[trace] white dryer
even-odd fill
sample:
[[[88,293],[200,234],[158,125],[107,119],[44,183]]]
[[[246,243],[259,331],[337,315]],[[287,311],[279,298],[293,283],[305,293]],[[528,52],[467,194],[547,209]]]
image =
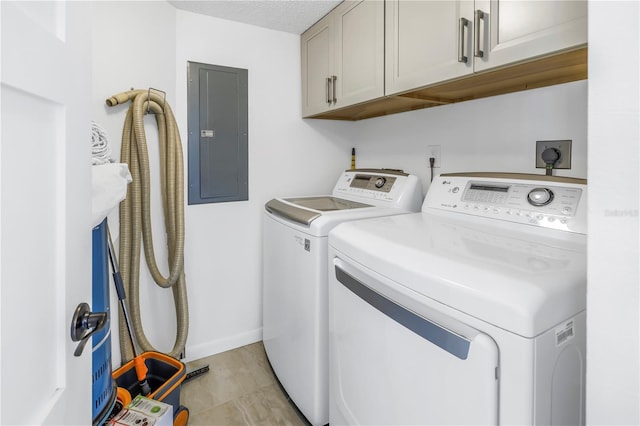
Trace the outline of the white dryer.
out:
[[[417,176],[387,169],[358,169],[342,172],[331,195],[284,198],[274,199],[265,204],[264,224],[263,293],[263,340],[267,356],[276,375],[289,396],[309,422],[315,425],[323,425],[329,422],[328,393],[328,321],[327,292],[328,251],[327,237],[330,230],[340,223],[367,218],[396,215],[419,211],[422,201],[422,187]]]
[[[586,180],[530,175],[476,173],[441,175],[434,180],[426,196],[421,213],[365,220],[340,225],[329,233],[330,372],[330,424],[513,425],[584,425],[586,280]]]

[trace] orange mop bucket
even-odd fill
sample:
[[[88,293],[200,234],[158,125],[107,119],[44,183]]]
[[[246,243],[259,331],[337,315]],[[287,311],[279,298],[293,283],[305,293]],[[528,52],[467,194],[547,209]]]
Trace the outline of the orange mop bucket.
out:
[[[185,366],[181,361],[159,352],[150,351],[139,354],[136,349],[136,343],[132,332],[127,307],[125,303],[125,294],[124,287],[118,266],[109,232],[107,227],[108,245],[108,252],[113,272],[113,277],[134,354],[134,358],[112,373],[112,377],[116,382],[119,393],[127,394],[121,390],[126,390],[132,399],[141,394],[147,397],[173,406],[173,426],[183,426],[187,424],[189,413],[188,409],[180,404],[180,387],[186,376]],[[125,401],[120,401],[122,405],[126,405]]]
[[[139,357],[143,359],[148,370],[146,378],[152,392],[147,397],[172,405],[174,414],[174,426],[186,426],[189,415],[188,409],[180,404],[180,389],[186,375],[186,369],[184,363],[174,358],[161,353],[151,351],[142,353]],[[133,398],[140,393],[140,383],[136,371],[133,359],[114,371],[112,376],[118,387],[127,390]]]

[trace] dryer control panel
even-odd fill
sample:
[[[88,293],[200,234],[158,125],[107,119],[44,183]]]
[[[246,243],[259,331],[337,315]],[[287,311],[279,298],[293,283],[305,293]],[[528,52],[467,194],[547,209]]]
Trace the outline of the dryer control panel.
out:
[[[433,181],[425,199],[422,210],[436,209],[485,217],[536,226],[586,234],[586,181],[581,179],[523,174],[487,173],[458,173],[440,175]]]

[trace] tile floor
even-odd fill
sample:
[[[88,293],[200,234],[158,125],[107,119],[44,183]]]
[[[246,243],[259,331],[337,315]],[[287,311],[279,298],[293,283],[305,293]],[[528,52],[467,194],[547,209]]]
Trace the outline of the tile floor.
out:
[[[209,357],[187,363],[187,371],[191,371],[209,364],[209,371],[183,384],[181,388],[181,404],[189,409],[189,425],[222,425],[226,426],[245,425],[291,425],[298,426],[309,425],[292,405],[278,383],[267,360],[262,341]]]

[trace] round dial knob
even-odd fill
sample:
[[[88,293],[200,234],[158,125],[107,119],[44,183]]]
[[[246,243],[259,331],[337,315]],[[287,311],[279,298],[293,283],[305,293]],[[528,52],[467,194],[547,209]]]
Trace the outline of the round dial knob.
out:
[[[381,188],[384,186],[386,182],[386,178],[384,177],[378,177],[375,182],[375,187],[377,188]]]
[[[534,206],[543,206],[549,204],[553,200],[554,196],[553,192],[547,188],[535,188],[530,191],[527,197],[529,203]]]

